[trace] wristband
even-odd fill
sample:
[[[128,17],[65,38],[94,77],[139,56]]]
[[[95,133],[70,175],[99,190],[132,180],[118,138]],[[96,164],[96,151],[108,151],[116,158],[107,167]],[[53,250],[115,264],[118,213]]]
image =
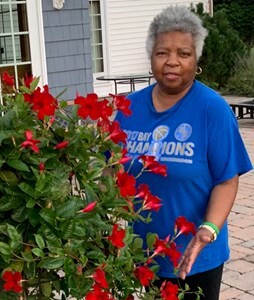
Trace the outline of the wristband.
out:
[[[205,221],[201,224],[203,225],[207,225],[211,227],[216,233],[218,236],[220,232],[220,231],[218,227],[213,223],[211,222]]]
[[[217,234],[215,230],[209,225],[203,224],[202,224],[197,228],[201,229],[199,228],[206,228],[209,232],[210,230],[210,234],[211,232],[213,236],[213,239],[210,241],[213,242],[217,239]]]

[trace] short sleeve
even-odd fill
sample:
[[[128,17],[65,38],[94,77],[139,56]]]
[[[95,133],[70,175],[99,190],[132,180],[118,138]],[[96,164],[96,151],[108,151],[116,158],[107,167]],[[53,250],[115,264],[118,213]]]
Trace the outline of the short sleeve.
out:
[[[226,109],[223,116],[223,120],[216,117],[212,127],[208,136],[208,160],[210,171],[212,175],[213,183],[215,185],[219,184],[234,177],[236,175],[241,175],[249,171],[253,168],[239,130],[237,121],[233,115],[234,114]]]

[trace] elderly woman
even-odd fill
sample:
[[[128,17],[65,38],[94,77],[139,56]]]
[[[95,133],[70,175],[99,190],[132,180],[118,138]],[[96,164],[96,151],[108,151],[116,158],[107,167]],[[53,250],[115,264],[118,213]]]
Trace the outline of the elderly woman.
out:
[[[223,98],[213,90],[195,79],[196,74],[202,71],[198,66],[198,60],[201,54],[207,32],[200,19],[185,6],[167,7],[155,17],[150,25],[147,40],[147,50],[151,63],[151,67],[156,83],[129,95],[131,102],[132,116],[126,117],[120,113],[115,117],[127,134],[127,147],[129,155],[136,159],[130,170],[135,175],[140,168],[139,156],[143,154],[155,156],[156,160],[167,165],[168,175],[164,178],[149,173],[145,173],[137,179],[137,184],[144,183],[148,184],[152,193],[162,199],[163,205],[159,211],[152,214],[152,222],[147,224],[140,222],[134,223],[134,232],[145,240],[147,232],[157,232],[159,239],[165,239],[169,234],[173,235],[172,225],[178,216],[182,216],[194,223],[198,229],[194,237],[183,235],[178,238],[177,242],[183,255],[179,265],[178,279],[174,278],[173,267],[167,258],[159,257],[157,261],[160,265],[158,286],[167,279],[179,284],[184,287],[184,283],[189,284],[192,290],[197,290],[198,286],[202,288],[205,300],[218,300],[224,262],[229,258],[227,219],[235,199],[238,187],[238,177],[252,169],[251,163],[240,135],[237,122],[229,106]],[[196,299],[195,294],[185,295],[185,299]]]

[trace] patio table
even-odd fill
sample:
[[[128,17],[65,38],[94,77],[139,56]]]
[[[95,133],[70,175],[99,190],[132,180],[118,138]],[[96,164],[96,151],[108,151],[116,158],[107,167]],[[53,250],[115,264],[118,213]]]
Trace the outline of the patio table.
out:
[[[114,83],[115,90],[115,94],[117,94],[117,90],[118,84],[129,84],[130,86],[130,92],[135,91],[135,85],[136,83],[140,83],[147,82],[149,86],[152,78],[153,78],[153,74],[148,73],[146,74],[129,74],[109,75],[101,76],[96,78],[97,80],[106,81],[113,81]]]

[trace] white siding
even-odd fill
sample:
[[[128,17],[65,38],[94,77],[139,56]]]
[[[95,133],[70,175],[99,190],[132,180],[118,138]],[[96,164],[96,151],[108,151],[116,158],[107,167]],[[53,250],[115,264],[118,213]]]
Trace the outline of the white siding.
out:
[[[164,8],[172,4],[183,5],[197,4],[203,1],[205,10],[209,10],[208,4],[209,0],[193,0],[189,1],[169,0],[107,0],[102,2],[105,6],[105,10],[107,46],[107,64],[108,68],[105,73],[110,75],[134,73],[147,73],[150,68],[150,64],[146,52],[145,46],[148,27],[154,16]],[[101,84],[102,89],[96,89],[100,85],[99,81],[95,86],[95,90],[97,92],[107,94],[104,88],[109,88],[109,85]],[[124,92],[128,91],[128,85],[123,85],[119,87],[119,92]],[[141,88],[142,84],[136,87]]]

